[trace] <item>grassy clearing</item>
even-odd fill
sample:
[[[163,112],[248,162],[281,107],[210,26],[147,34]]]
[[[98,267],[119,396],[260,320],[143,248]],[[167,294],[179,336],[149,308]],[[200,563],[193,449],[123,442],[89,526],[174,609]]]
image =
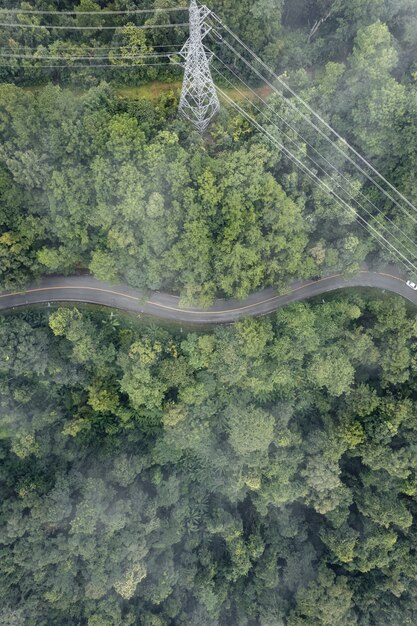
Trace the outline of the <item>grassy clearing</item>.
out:
[[[167,82],[154,81],[143,85],[128,87],[114,87],[117,94],[123,97],[135,100],[141,99],[156,100],[158,99],[163,95],[173,91],[179,91],[181,88],[181,81]]]
[[[149,83],[135,87],[116,87],[115,90],[120,96],[131,99],[143,99],[156,100],[171,91],[178,92],[181,90],[182,81],[168,82],[153,81]],[[255,100],[255,94],[249,89],[240,85],[236,88],[230,87],[221,88],[227,95],[235,101],[243,101],[247,99]],[[271,93],[271,89],[267,86],[252,88],[260,97],[265,98]]]
[[[162,96],[173,92],[179,94],[182,83],[181,81],[164,82],[158,81],[154,81],[137,86],[113,86],[114,90],[120,97],[135,100],[146,99],[152,101],[156,101]],[[256,100],[254,92],[263,99],[270,95],[271,89],[265,85],[261,87],[252,87],[253,91],[239,84],[236,88],[232,87],[222,87],[222,90],[232,99],[236,102],[243,102],[248,99],[252,101]],[[42,89],[45,85],[24,86],[22,89],[35,93]],[[69,91],[76,95],[81,95],[84,90],[74,87],[63,87],[63,90]],[[226,106],[228,102],[223,102]]]

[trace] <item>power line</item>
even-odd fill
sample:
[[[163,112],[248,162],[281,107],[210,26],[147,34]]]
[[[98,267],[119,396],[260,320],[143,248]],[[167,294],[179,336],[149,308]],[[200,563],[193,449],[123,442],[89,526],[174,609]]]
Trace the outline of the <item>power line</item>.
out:
[[[368,168],[410,207],[413,211],[417,212],[417,208],[397,189],[381,174],[351,145],[342,137],[288,85],[270,68],[236,35],[227,27],[215,13],[211,12],[211,16],[254,58],[271,74],[274,78],[316,118],[339,140],[343,142],[347,149],[354,153]],[[395,199],[374,180],[370,174],[366,172],[347,154],[318,127],[305,115],[295,106],[291,99],[285,98],[291,107],[329,142],[364,175],[401,210],[405,210]],[[280,97],[284,97],[275,86],[271,85],[264,76],[261,77],[267,82]],[[241,57],[253,70],[258,71],[245,59]]]
[[[289,135],[281,130],[271,119],[267,117],[263,111],[262,111],[229,80],[216,68],[213,69],[231,85],[235,88],[242,97],[248,101],[250,105],[254,107],[258,112],[266,118],[266,120],[280,132],[299,149],[300,147]],[[416,257],[416,250],[411,250],[399,239],[391,232],[389,230],[387,226],[381,225],[384,230],[399,244],[415,259]],[[338,187],[349,196],[349,199],[356,203],[370,218],[373,218],[372,214],[353,196],[339,183],[335,181]],[[320,169],[325,175],[329,176],[327,172],[313,159],[307,155],[307,157],[313,165]],[[381,213],[384,218],[389,220],[400,232],[400,234],[403,234],[400,228],[385,216]],[[415,245],[414,241],[410,240],[413,245]],[[254,92],[256,96],[256,92]]]
[[[34,70],[48,68],[59,68],[63,69],[78,68],[85,68],[89,70],[95,68],[100,68],[109,67],[115,69],[123,68],[140,69],[145,67],[168,66],[166,67],[177,66],[182,67],[182,65],[178,63],[174,62],[170,63],[147,63],[139,65],[125,64],[97,64],[89,65],[85,64],[69,65],[43,65],[30,68]],[[0,67],[11,68],[10,64],[0,63]]]
[[[376,187],[402,211],[413,221],[417,219],[413,216],[402,206],[364,170],[339,147],[337,143],[332,141],[328,136],[293,104],[292,100],[287,98],[271,83],[227,41],[223,40],[224,44],[248,66],[262,80],[287,104],[303,119],[306,121],[337,150],[341,154]],[[349,145],[341,136],[340,139],[345,145]],[[382,178],[382,175],[377,174]],[[396,192],[400,195],[400,192]]]
[[[90,15],[99,16],[106,15],[144,14],[149,13],[171,12],[188,11],[188,7],[174,7],[170,8],[145,9],[125,10],[116,11],[114,10],[108,11],[71,11],[67,10],[63,11],[50,11],[38,10],[16,9],[0,9],[0,13],[22,14],[45,15],[54,15],[58,16],[63,15],[81,15],[79,16]]]
[[[379,241],[392,255],[393,250],[403,265],[408,269],[412,268],[417,272],[417,267],[370,224],[363,217],[358,215],[355,210],[321,179],[304,164],[287,148],[280,142],[250,115],[236,103],[221,89],[217,87],[218,90],[226,100],[240,112],[242,116],[249,121],[256,128],[265,135],[283,151],[290,159],[294,163],[308,175],[312,180],[317,182],[320,186],[325,188],[336,200],[340,205],[344,205],[348,210],[354,214],[356,220],[372,234],[383,241]]]
[[[83,52],[87,50],[99,51],[110,50],[116,50],[123,47],[130,47],[127,45],[123,45],[123,44],[111,46],[89,46],[85,44],[79,44],[78,47],[83,47]],[[152,45],[149,46],[153,49],[170,48],[181,49],[183,44]],[[19,53],[21,49],[25,49],[31,51],[38,51],[40,46],[32,47],[18,44]],[[77,44],[72,45],[74,46],[60,46],[58,50],[68,50],[73,51]],[[11,52],[14,50],[10,47],[4,47],[0,48],[0,52],[3,51]],[[50,47],[53,43],[47,45]]]
[[[301,147],[296,141],[281,129],[258,107],[242,92],[216,68],[213,69],[221,76],[252,106],[273,126],[291,142],[296,148],[300,149]],[[357,199],[357,198],[348,191],[337,181],[337,180],[333,179],[341,190],[348,195],[349,199],[353,201],[372,218],[374,217]],[[411,240],[394,222],[379,209],[374,205],[382,218],[390,222],[399,232],[406,239],[414,246],[416,245],[415,241]],[[416,257],[416,250],[411,250],[399,239],[393,234],[389,232],[388,227],[384,225],[381,226],[399,243],[404,246],[408,253]],[[309,160],[314,165],[330,178],[329,173],[318,163],[307,154],[305,155]],[[246,87],[266,105],[265,101],[252,89],[240,79],[244,86]],[[353,184],[335,168],[334,168],[337,174],[339,174],[349,185]],[[372,204],[361,192],[359,192],[366,200]],[[321,154],[316,151],[319,156],[327,161]],[[306,143],[311,147],[311,144]],[[273,111],[269,106],[268,108]]]
[[[297,136],[321,158],[339,175],[352,187],[352,182],[348,179],[325,157],[311,144],[286,120],[272,109],[266,101],[227,65],[214,53],[211,54],[217,59],[248,89],[275,115],[297,134]],[[382,218],[390,223],[400,234],[403,238],[408,240],[415,249],[411,249],[406,245],[391,232],[391,236],[405,248],[409,254],[416,258],[417,249],[416,242],[400,229],[401,228],[386,215],[369,199],[359,190],[359,195],[375,209]],[[279,128],[277,124],[267,117],[263,111],[258,107],[235,86],[234,87],[239,93],[243,97],[281,133],[299,149],[300,147],[293,138]],[[356,197],[342,186],[337,180],[336,183],[349,197],[353,201],[372,218],[372,215]],[[318,163],[307,154],[307,158],[326,175],[330,174]],[[221,72],[214,68],[229,84],[233,85]],[[388,227],[383,225],[384,229],[389,232]]]
[[[67,60],[61,56],[49,56],[47,55],[38,57],[33,55],[12,55],[4,54],[0,53],[0,58],[10,58],[34,60],[34,61],[41,60]],[[118,58],[122,59],[133,58],[161,57],[167,57],[174,53],[166,53],[158,53],[134,54],[130,54],[113,56],[113,58]],[[69,58],[68,60],[85,60],[101,59],[105,59],[109,58],[109,54],[105,56],[74,56]]]
[[[188,27],[189,23],[166,24],[144,25],[139,26],[135,25],[109,26],[71,26],[30,24],[8,23],[0,23],[1,27],[9,28],[44,29],[71,30],[75,30],[79,31],[84,30],[113,30],[122,29],[127,27],[137,29],[139,30],[152,29]]]

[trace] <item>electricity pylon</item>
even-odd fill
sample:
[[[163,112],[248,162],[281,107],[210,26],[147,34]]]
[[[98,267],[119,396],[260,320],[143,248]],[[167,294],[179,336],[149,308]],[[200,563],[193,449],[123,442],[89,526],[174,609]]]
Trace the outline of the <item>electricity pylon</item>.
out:
[[[212,12],[205,6],[198,7],[196,0],[190,0],[190,36],[180,53],[185,60],[185,70],[179,109],[180,114],[191,122],[201,133],[205,131],[214,115],[219,111],[220,105],[215,86],[211,74],[209,65],[210,59],[207,55],[202,41],[211,29],[205,22],[205,18]]]

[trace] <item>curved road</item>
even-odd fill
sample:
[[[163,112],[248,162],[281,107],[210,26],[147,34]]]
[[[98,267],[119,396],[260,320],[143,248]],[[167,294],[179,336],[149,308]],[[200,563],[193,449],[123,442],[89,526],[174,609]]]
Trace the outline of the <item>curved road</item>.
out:
[[[148,300],[139,292],[126,286],[118,286],[97,280],[90,276],[46,277],[38,284],[29,286],[25,291],[0,293],[0,310],[48,302],[73,302],[97,304],[138,314],[140,313],[163,319],[186,323],[215,324],[231,323],[245,316],[260,316],[268,314],[288,304],[303,300],[342,288],[353,287],[371,287],[389,291],[400,295],[417,306],[417,292],[408,287],[403,276],[392,266],[383,271],[374,272],[364,269],[352,278],[345,278],[341,273],[314,281],[300,281],[292,284],[284,295],[276,295],[276,291],[272,288],[251,295],[243,301],[217,299],[214,305],[206,310],[199,308],[180,308],[178,297],[158,292],[154,292]]]

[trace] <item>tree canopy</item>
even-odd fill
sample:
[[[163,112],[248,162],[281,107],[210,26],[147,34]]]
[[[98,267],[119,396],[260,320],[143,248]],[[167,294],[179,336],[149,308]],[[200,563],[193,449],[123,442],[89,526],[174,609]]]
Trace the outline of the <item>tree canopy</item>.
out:
[[[151,323],[138,324],[112,314],[71,308],[17,313],[0,319],[0,453],[2,460],[0,561],[2,622],[39,626],[52,624],[121,625],[210,624],[314,626],[383,624],[397,626],[405,614],[411,623],[417,614],[414,564],[416,472],[415,454],[416,322],[400,298],[358,295],[331,296],[326,303],[296,304],[264,320],[247,320],[212,332],[168,330]],[[402,355],[401,366],[393,368],[389,355],[393,342]]]
[[[400,298],[358,290],[288,307],[263,320],[247,319],[215,330],[170,328],[93,308],[57,307],[15,311],[0,318],[0,625],[18,626],[414,626],[417,622],[416,520],[417,510],[416,317]],[[378,227],[387,217],[401,244],[415,246],[417,222],[352,167],[340,140],[333,153],[322,135],[312,131],[309,109],[302,117],[293,108],[294,101],[260,83],[247,64],[238,70],[236,55],[221,56],[248,83],[240,90],[220,76],[217,83],[281,141],[296,145],[297,158],[312,164],[321,179],[324,163],[333,170],[324,177],[330,191],[348,185],[350,210],[345,210],[331,193],[301,173],[287,155],[254,130],[242,114],[224,104],[203,138],[177,115],[181,71],[176,65],[144,67],[144,55],[177,50],[185,42],[187,13],[166,12],[186,0],[146,0],[139,5],[147,14],[114,15],[108,12],[138,9],[131,0],[30,0],[2,0],[0,42],[0,289],[18,289],[45,274],[89,272],[104,281],[122,281],[143,291],[163,289],[180,295],[180,304],[208,306],[215,297],[239,298],[270,285],[283,293],[291,280],[357,272],[363,262],[376,269],[391,258],[356,221],[358,201],[367,203],[369,221]],[[416,205],[417,3],[412,0],[211,0],[210,7],[349,142]],[[248,100],[256,93],[268,99],[255,110]],[[78,14],[46,15],[41,11],[74,11]],[[213,51],[225,50],[218,36]]]

